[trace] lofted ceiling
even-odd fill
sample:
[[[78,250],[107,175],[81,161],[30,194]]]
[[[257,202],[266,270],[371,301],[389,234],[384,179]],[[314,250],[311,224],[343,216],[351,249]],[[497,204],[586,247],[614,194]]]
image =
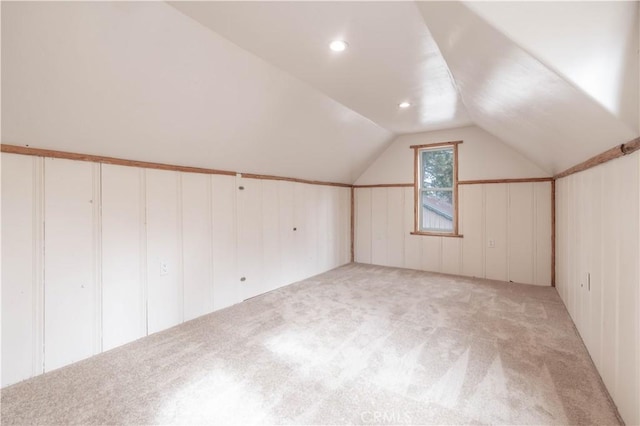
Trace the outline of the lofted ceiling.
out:
[[[550,2],[543,4],[507,2],[310,2],[2,2],[2,142],[132,159],[349,183],[353,183],[397,135],[462,127],[474,123],[499,138],[551,174],[638,135],[638,3],[596,2]],[[343,38],[349,45],[345,52],[331,52],[329,42]],[[397,108],[403,100],[412,103],[408,109]]]
[[[224,37],[318,89],[339,102],[396,134],[421,132],[443,128],[460,127],[472,124],[459,98],[444,61],[414,2],[216,2],[178,1],[170,3],[176,8]],[[333,52],[328,49],[330,42],[336,40],[347,40],[349,47],[345,52]],[[409,101],[414,107],[399,110],[398,103]]]

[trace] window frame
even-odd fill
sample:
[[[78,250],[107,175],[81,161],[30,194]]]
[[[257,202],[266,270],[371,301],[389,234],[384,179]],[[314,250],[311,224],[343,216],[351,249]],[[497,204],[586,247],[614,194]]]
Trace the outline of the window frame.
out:
[[[464,141],[449,141],[436,143],[410,146],[414,151],[414,225],[412,235],[418,235],[448,237],[463,237],[459,232],[459,206],[458,187],[459,183],[458,178],[458,145]],[[452,194],[454,207],[453,210],[453,228],[451,232],[441,232],[420,230],[420,194],[423,190],[421,182],[422,171],[421,164],[421,153],[428,150],[439,149],[444,149],[447,148],[452,148],[453,152],[453,181]]]

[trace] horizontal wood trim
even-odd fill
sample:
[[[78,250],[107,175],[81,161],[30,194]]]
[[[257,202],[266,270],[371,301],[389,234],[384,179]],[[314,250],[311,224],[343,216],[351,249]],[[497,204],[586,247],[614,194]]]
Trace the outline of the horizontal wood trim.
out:
[[[93,155],[85,154],[73,153],[62,151],[34,148],[11,145],[1,144],[1,151],[7,153],[65,159],[126,166],[155,169],[196,173],[211,174],[228,175],[235,176],[237,172],[212,169],[148,162]]]
[[[360,188],[370,188],[391,187],[414,187],[414,183],[399,183],[397,184],[382,184],[362,185],[353,185],[353,187],[357,189]]]
[[[622,149],[624,154],[624,155],[628,155],[638,150],[640,150],[640,137],[639,137],[623,145]]]
[[[277,176],[269,175],[263,175],[246,173],[242,173],[241,176],[243,178],[253,179],[270,180],[274,180],[295,182],[307,184],[318,185],[331,186],[351,188],[353,185],[348,184],[332,182],[320,181],[309,180]]]
[[[458,238],[463,238],[462,234],[443,233],[425,232],[419,232],[413,231],[409,233],[412,235],[427,236],[447,237]]]
[[[463,143],[463,142],[464,141],[460,140],[459,141],[455,141],[441,142],[429,144],[413,145],[410,146],[411,149],[416,149],[433,148],[443,146],[455,145]]]
[[[467,180],[457,182],[461,185],[483,184],[510,183],[519,183],[542,182],[550,182],[555,179],[552,177],[542,177],[540,178],[526,178],[504,179],[497,179],[475,180]]]
[[[554,176],[554,179],[559,179],[576,173],[581,172],[596,166],[632,153],[640,149],[640,138],[637,138],[624,144],[616,146],[599,154],[560,173]]]
[[[210,174],[236,176],[239,172],[204,168],[139,161],[94,155],[74,153],[69,152],[2,144],[0,147],[1,152],[6,153],[73,160],[125,166],[193,173]],[[345,187],[350,188],[351,184],[307,180],[301,179],[267,175],[247,174],[242,174],[242,177],[255,179],[278,180],[297,182],[308,184]]]

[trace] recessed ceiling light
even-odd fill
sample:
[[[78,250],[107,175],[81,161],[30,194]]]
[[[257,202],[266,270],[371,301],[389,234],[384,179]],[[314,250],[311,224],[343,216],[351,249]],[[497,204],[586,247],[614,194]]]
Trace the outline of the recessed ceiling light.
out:
[[[345,50],[348,46],[348,45],[345,41],[341,40],[335,40],[331,42],[329,48],[333,51],[337,52],[341,52]]]
[[[411,104],[410,103],[405,101],[405,102],[400,103],[398,106],[401,108],[407,108],[411,106]]]

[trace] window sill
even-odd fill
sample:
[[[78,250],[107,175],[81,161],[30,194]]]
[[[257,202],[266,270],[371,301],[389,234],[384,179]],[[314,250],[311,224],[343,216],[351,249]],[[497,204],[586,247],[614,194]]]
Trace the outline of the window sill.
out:
[[[414,231],[409,233],[412,235],[429,236],[446,237],[459,238],[463,238],[463,234],[446,233],[426,232],[418,232]]]

